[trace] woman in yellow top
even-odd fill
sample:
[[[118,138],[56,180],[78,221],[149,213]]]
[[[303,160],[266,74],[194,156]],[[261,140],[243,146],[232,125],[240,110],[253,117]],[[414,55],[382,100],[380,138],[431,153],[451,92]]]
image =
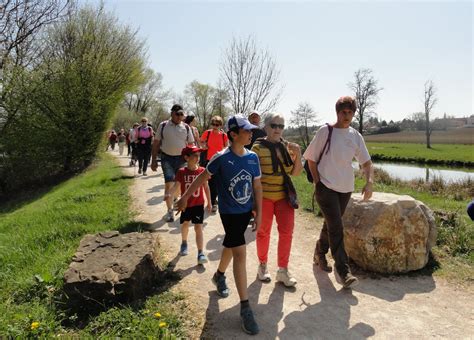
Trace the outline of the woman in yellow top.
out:
[[[281,170],[281,164],[286,173],[293,176],[299,175],[302,171],[301,150],[299,145],[285,141],[282,136],[285,125],[284,116],[277,114],[270,113],[265,116],[264,125],[267,136],[258,140],[251,149],[259,156],[262,174],[261,180],[263,191],[262,214],[262,221],[256,237],[257,251],[260,263],[257,274],[259,280],[267,282],[272,280],[267,268],[268,253],[273,216],[275,216],[279,235],[278,246],[278,270],[276,276],[276,282],[282,282],[286,287],[294,286],[297,282],[288,271],[288,265],[294,225],[294,208],[288,203],[284,187],[284,177]]]

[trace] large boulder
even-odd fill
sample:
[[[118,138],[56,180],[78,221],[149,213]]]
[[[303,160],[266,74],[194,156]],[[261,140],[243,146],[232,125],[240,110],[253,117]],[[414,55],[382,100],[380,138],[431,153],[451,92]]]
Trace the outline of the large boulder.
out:
[[[344,226],[344,243],[347,254],[356,264],[364,269],[380,273],[401,273],[421,269],[427,264],[431,247],[435,245],[437,232],[434,218],[432,212],[421,202],[409,196],[386,193],[375,193],[370,201],[363,201],[361,194],[354,194],[349,203],[343,218]]]
[[[80,308],[91,303],[101,305],[118,302],[129,302],[143,297],[149,293],[160,272],[157,260],[158,248],[157,237],[150,233],[134,233],[121,234],[116,231],[100,233],[96,235],[86,235],[81,241],[78,249],[73,258],[72,262],[64,275],[64,291],[68,295],[70,304]]]

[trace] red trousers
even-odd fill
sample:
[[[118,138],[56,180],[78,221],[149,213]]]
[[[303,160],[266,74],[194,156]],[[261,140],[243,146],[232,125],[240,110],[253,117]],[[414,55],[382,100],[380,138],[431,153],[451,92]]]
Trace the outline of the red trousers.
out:
[[[257,252],[260,263],[267,263],[268,257],[268,253],[273,216],[275,215],[276,219],[279,236],[278,243],[278,266],[282,268],[287,268],[290,254],[294,225],[294,209],[289,204],[286,199],[275,201],[263,198],[262,203],[262,222],[256,237]]]

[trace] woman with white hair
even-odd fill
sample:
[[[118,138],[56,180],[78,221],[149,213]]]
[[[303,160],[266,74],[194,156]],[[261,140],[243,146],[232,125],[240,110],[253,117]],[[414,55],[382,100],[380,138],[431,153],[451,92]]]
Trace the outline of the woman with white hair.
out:
[[[251,150],[259,156],[262,174],[261,182],[263,191],[262,212],[262,221],[256,237],[257,252],[260,263],[257,274],[259,280],[267,282],[272,280],[267,268],[268,253],[273,216],[275,216],[279,235],[278,246],[278,270],[276,276],[276,281],[281,282],[288,287],[294,286],[297,282],[288,270],[288,266],[294,226],[294,208],[289,202],[285,188],[285,181],[289,180],[288,175],[297,176],[302,172],[301,150],[299,145],[284,140],[282,136],[285,125],[284,117],[280,114],[268,113],[264,120],[264,128],[267,136],[256,140]]]

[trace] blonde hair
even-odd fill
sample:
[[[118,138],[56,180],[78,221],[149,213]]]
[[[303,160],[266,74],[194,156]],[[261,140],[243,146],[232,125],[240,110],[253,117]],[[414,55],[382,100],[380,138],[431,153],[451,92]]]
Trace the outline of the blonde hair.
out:
[[[221,126],[222,124],[223,126],[223,121],[222,117],[221,117],[217,115],[215,117],[214,115],[211,119],[211,123],[214,122],[219,122]]]

